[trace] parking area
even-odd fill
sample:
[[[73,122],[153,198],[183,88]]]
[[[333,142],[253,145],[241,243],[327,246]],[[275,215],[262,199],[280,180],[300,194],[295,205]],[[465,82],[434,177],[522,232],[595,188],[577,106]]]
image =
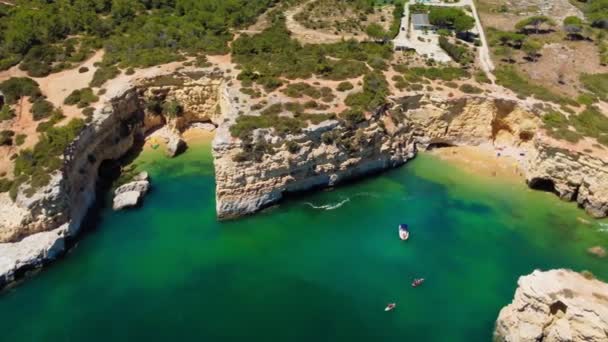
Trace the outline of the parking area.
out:
[[[427,29],[424,19],[416,18],[410,14],[410,5],[418,3],[434,6],[457,7],[462,7],[470,10],[471,15],[475,20],[475,27],[470,31],[479,37],[481,43],[478,49],[478,59],[481,67],[492,79],[491,71],[495,68],[491,60],[484,32],[473,0],[462,0],[452,3],[447,3],[440,0],[408,0],[404,6],[404,12],[399,33],[393,42],[396,50],[414,50],[420,55],[441,62],[448,62],[452,60],[447,54],[439,45],[439,35],[432,29]]]

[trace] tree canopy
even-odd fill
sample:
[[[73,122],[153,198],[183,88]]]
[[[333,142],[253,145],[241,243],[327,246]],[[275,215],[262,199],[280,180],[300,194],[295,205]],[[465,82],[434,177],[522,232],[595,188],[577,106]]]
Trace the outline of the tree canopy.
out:
[[[459,32],[464,32],[472,29],[475,25],[475,20],[460,8],[450,7],[431,7],[429,14],[429,20],[431,24],[443,28],[448,28],[453,29]]]
[[[122,66],[149,66],[175,60],[184,54],[211,53],[222,53],[227,51],[227,43],[232,37],[229,29],[244,26],[252,21],[277,0],[61,0],[55,1],[33,0],[22,0],[15,6],[0,6],[0,69],[5,69],[19,62],[30,54],[30,62],[26,69],[33,76],[43,76],[58,69],[58,65],[81,60],[90,54],[92,48],[106,47],[107,53],[103,64],[109,65],[118,63]],[[81,49],[84,42],[92,39],[95,43],[86,45],[86,50]],[[68,37],[74,37],[71,46],[67,46]]]

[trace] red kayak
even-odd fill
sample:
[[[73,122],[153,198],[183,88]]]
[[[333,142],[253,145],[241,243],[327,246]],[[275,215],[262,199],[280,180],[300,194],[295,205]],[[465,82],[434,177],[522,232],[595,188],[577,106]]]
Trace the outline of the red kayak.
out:
[[[412,287],[417,287],[423,284],[424,280],[424,278],[417,278],[419,279],[414,279],[414,281],[412,283]]]

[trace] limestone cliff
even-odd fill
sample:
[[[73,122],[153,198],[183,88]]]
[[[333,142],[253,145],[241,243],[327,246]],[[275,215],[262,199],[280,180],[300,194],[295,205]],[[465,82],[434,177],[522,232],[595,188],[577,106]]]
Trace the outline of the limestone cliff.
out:
[[[535,271],[529,275],[521,277],[512,303],[502,309],[497,319],[494,340],[498,342],[551,342],[584,341],[595,342],[608,341],[608,284],[602,282],[569,270],[560,269],[545,272]]]
[[[57,257],[64,251],[70,238],[76,236],[89,209],[94,203],[96,196],[95,192],[101,163],[108,160],[116,160],[127,154],[146,133],[168,122],[174,131],[193,122],[207,122],[216,116],[217,98],[210,94],[217,94],[222,81],[216,73],[199,73],[194,80],[192,74],[164,75],[173,81],[169,84],[158,81],[159,75],[134,84],[130,83],[107,95],[103,105],[94,112],[92,120],[68,147],[63,156],[63,167],[52,175],[50,183],[37,191],[33,195],[20,191],[14,204],[4,193],[0,196],[0,289],[25,270],[42,265]],[[151,99],[163,101],[176,99],[182,107],[178,117],[167,118],[150,107]]]
[[[592,156],[566,151],[557,152],[541,132],[541,121],[534,109],[522,107],[514,101],[497,98],[468,96],[449,100],[433,98],[427,94],[393,99],[390,104],[368,114],[366,120],[353,126],[342,120],[333,120],[310,126],[297,136],[279,136],[271,129],[257,130],[255,136],[271,142],[272,150],[257,160],[235,161],[236,157],[244,148],[244,142],[230,136],[229,128],[238,116],[236,109],[227,104],[224,113],[226,121],[219,129],[214,142],[214,152],[217,188],[216,192],[218,217],[226,218],[249,214],[278,201],[286,194],[318,187],[333,186],[341,181],[399,165],[414,157],[418,150],[448,145],[489,146],[502,155],[513,157],[531,187],[553,191],[566,200],[575,200],[593,216],[602,217],[608,215],[608,171],[606,162]]]
[[[369,114],[367,120],[352,126],[341,120],[328,120],[316,125],[310,125],[299,134],[283,136],[276,134],[270,129],[259,129],[254,132],[254,143],[265,139],[272,147],[260,159],[240,161],[235,158],[243,151],[244,143],[230,135],[229,128],[232,120],[238,116],[237,109],[231,107],[231,103],[225,103],[224,116],[228,121],[217,130],[213,145],[213,150],[216,180],[216,204],[218,218],[230,218],[252,213],[278,201],[288,194],[320,187],[332,186],[344,181],[399,165],[414,157],[415,147],[411,131],[402,125],[392,134],[387,134],[383,121],[387,114],[385,107]],[[228,93],[223,98],[232,98]]]

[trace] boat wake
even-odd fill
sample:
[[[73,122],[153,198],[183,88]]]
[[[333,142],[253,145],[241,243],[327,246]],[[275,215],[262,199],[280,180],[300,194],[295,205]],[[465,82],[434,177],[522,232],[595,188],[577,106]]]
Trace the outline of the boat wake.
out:
[[[350,197],[345,199],[337,203],[332,203],[319,206],[309,202],[304,203],[314,209],[327,210],[334,210],[339,208],[345,204],[346,203],[350,201]]]

